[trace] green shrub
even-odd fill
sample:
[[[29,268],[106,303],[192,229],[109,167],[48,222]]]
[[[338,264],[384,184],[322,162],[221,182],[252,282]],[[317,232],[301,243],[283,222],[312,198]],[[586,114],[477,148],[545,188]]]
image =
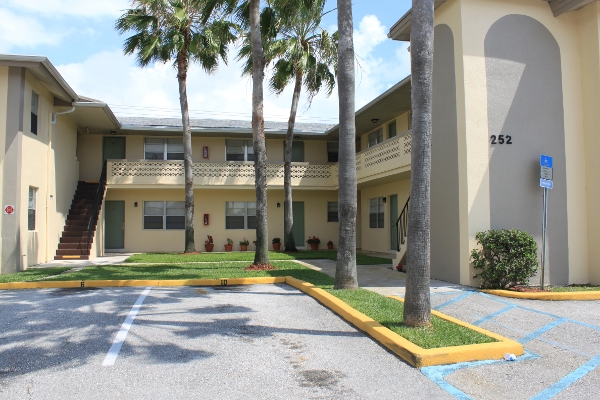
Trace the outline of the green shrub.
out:
[[[514,230],[492,230],[477,233],[476,238],[478,243],[483,249],[473,249],[471,255],[474,268],[478,273],[473,277],[482,279],[481,288],[502,289],[520,284],[528,284],[530,278],[534,276],[538,268],[537,249],[537,244],[531,235],[524,231]]]

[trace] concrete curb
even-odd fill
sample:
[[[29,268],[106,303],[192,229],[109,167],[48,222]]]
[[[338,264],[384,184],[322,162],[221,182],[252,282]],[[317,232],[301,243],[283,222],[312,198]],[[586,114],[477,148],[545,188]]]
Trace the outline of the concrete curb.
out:
[[[505,290],[482,290],[482,292],[499,296],[512,298],[533,300],[556,301],[560,301],[571,300],[575,301],[594,300],[600,300],[600,291],[563,292],[520,292]]]
[[[512,353],[518,356],[524,354],[523,346],[519,343],[491,332],[432,310],[432,314],[438,317],[468,328],[498,340],[499,342],[429,349],[424,349],[393,332],[369,317],[354,309],[336,297],[310,283],[289,276],[281,277],[233,278],[186,280],[108,280],[74,281],[29,282],[0,283],[0,290],[21,289],[74,288],[106,287],[185,286],[220,286],[254,284],[286,283],[309,295],[367,334],[407,362],[417,368],[438,365],[480,360],[501,359],[505,353]],[[400,297],[389,296],[397,300],[404,301]]]

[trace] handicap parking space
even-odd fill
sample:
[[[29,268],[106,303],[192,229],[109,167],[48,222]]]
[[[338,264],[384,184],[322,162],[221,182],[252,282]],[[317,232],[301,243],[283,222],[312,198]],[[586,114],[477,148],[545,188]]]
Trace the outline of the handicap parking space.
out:
[[[350,399],[379,398],[453,398],[449,393],[310,297],[285,284],[220,287],[174,287],[86,289],[82,290],[65,289],[6,291],[0,293],[0,342],[0,398],[163,398],[168,397],[229,398],[339,398]]]
[[[547,399],[551,398],[570,399],[593,398],[600,388],[600,327],[598,315],[600,301],[570,301],[550,302],[503,298],[475,291],[468,290],[451,296],[438,294],[432,291],[432,303],[437,310],[517,341],[523,344],[526,353],[513,362],[504,360],[475,362],[423,368],[422,372],[434,382],[456,398],[465,399]]]

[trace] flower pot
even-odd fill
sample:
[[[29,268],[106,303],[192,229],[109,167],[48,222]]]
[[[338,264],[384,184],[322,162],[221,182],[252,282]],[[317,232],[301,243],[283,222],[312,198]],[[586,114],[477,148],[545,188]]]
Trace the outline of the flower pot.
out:
[[[319,244],[316,244],[312,243],[314,244],[310,244],[311,250],[318,250],[318,248]]]
[[[248,245],[240,245],[241,252],[242,251],[247,251],[248,247]]]
[[[333,244],[328,244],[327,247],[328,250],[333,250]]]
[[[273,243],[273,247],[274,251],[280,251],[281,243]]]
[[[205,244],[205,248],[207,252],[212,252],[214,247],[214,244]]]
[[[231,244],[228,244],[224,245],[224,247],[226,252],[231,252],[233,247],[233,245]]]

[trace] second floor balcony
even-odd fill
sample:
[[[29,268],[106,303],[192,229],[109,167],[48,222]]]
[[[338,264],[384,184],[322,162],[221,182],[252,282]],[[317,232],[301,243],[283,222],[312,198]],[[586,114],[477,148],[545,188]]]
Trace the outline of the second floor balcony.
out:
[[[112,187],[155,187],[156,185],[164,187],[184,187],[184,170],[183,161],[123,160],[107,160],[107,186]],[[357,182],[362,183],[409,171],[411,159],[411,132],[409,131],[401,135],[390,139],[356,154]],[[195,187],[215,187],[234,188],[253,187],[255,183],[254,163],[250,162],[198,162],[193,165]],[[292,163],[292,186],[304,189],[338,189],[338,164],[331,164]],[[267,183],[270,188],[284,187],[284,164],[267,164]]]

